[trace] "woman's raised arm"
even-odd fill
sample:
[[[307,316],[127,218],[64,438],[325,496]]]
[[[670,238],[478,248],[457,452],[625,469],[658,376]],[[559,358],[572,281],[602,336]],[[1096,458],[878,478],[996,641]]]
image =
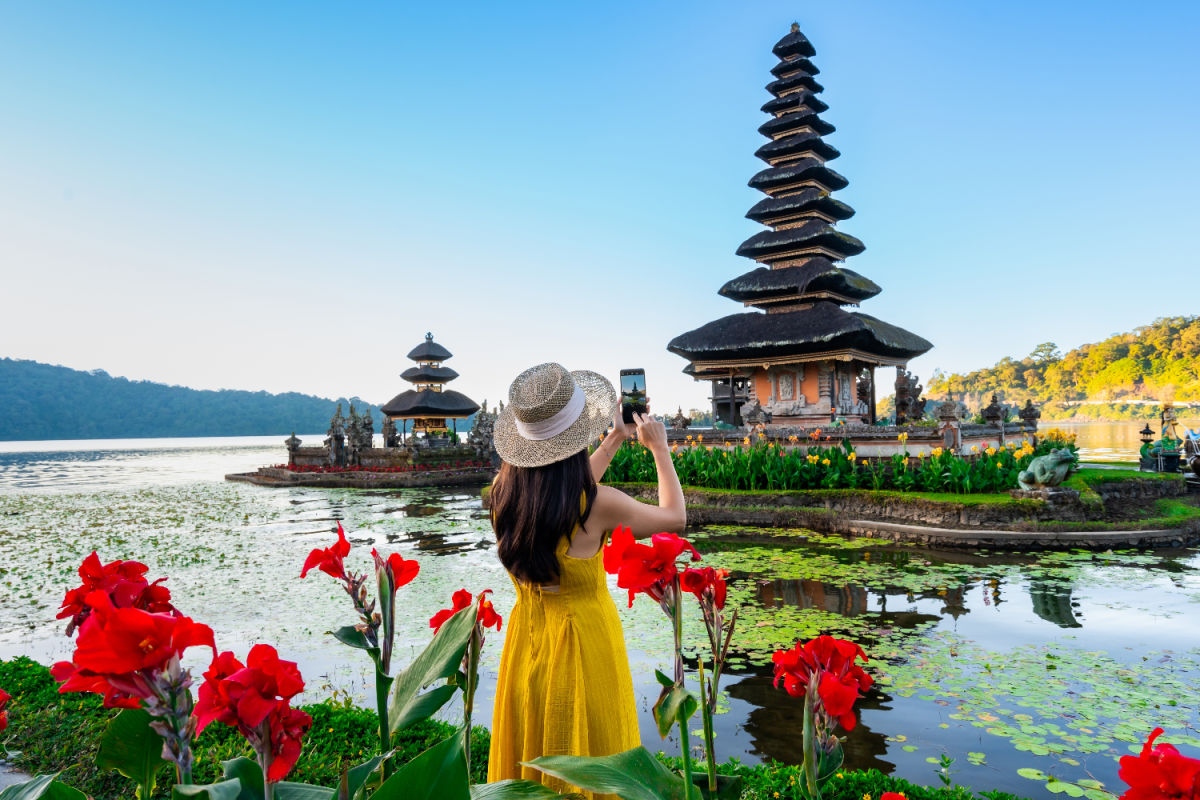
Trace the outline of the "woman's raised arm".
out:
[[[653,505],[640,502],[612,487],[599,486],[593,513],[589,518],[587,527],[591,529],[595,520],[606,532],[620,525],[629,526],[635,538],[644,538],[659,532],[682,532],[686,526],[686,511],[684,497],[672,460],[663,423],[655,418],[635,413],[635,420],[639,439],[650,451],[654,457],[658,479],[658,505]]]

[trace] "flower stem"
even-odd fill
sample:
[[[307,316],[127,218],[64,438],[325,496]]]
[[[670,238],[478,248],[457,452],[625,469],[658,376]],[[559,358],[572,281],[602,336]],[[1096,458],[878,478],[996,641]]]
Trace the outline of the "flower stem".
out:
[[[706,685],[703,660],[699,660],[698,664],[704,739],[707,767],[708,785],[710,797],[716,797],[717,785],[712,710],[709,704],[709,694]],[[715,685],[712,692],[715,693]]]
[[[464,692],[464,717],[465,729],[464,752],[468,778],[471,773],[471,731],[473,704],[473,700],[477,684],[477,674],[482,646],[482,627],[477,623],[474,628],[469,642],[466,657],[466,686]]]
[[[817,684],[815,680],[811,680],[805,694],[803,718],[803,727],[802,752],[805,787],[807,791],[807,800],[821,800],[821,795],[818,783],[816,756],[815,712],[814,695],[816,691]]]
[[[393,680],[377,668],[376,673],[376,693],[377,711],[379,723],[380,754],[387,754],[391,748],[391,736],[388,703],[389,691]],[[384,780],[391,776],[393,769],[390,759],[385,759],[382,766],[382,776]]]

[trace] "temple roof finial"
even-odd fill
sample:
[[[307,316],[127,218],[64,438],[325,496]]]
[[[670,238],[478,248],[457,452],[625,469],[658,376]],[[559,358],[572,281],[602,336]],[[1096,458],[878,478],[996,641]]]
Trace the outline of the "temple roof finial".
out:
[[[790,29],[792,33],[798,33],[800,29],[799,23],[794,21],[791,25]]]

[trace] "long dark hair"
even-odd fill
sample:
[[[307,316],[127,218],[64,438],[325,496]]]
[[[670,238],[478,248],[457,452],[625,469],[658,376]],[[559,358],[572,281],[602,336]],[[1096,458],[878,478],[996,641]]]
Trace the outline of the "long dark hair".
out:
[[[554,582],[559,576],[559,567],[555,551],[560,538],[571,535],[576,525],[584,526],[598,490],[585,449],[572,457],[540,467],[517,467],[503,462],[490,493],[491,522],[497,537],[499,558],[507,570],[518,580],[538,584]],[[586,501],[581,510],[581,498],[586,496]]]

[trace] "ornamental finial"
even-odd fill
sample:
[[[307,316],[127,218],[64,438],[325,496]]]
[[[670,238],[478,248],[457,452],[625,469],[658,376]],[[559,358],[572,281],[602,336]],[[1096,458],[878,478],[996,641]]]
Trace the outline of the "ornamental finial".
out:
[[[790,29],[792,33],[798,33],[800,30],[799,23],[794,21],[791,25],[791,29]]]

